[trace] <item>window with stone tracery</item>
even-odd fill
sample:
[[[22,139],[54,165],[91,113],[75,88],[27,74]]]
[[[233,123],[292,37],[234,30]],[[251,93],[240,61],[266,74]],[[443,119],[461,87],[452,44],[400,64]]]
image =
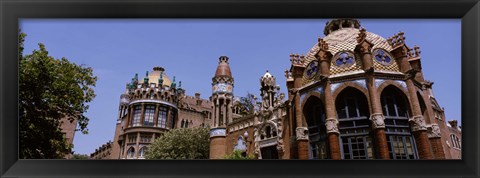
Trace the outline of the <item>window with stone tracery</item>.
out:
[[[374,159],[375,157],[373,148],[373,138],[371,132],[367,99],[363,93],[356,89],[348,87],[336,98],[336,106],[339,123],[339,127],[342,155],[342,159]]]
[[[153,126],[154,124],[154,118],[155,106],[153,105],[146,105],[144,113],[144,121],[143,125],[146,126]]]
[[[141,107],[142,106],[139,105],[135,106],[133,118],[133,126],[140,126],[141,116]]]
[[[164,128],[166,127],[167,113],[167,108],[163,107],[160,107],[158,113],[157,123],[157,127]]]
[[[385,118],[385,133],[387,138],[387,142],[390,156],[390,159],[417,159],[417,153],[414,139],[412,135],[410,130],[409,119],[409,112],[408,103],[405,96],[397,89],[392,86],[388,86],[390,87],[386,87],[382,93],[381,98],[382,107]]]

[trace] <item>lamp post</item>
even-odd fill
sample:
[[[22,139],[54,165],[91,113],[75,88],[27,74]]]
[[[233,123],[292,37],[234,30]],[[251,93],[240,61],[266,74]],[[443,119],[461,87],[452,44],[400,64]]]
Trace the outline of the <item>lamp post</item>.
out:
[[[245,155],[241,154],[245,157],[246,157],[248,152],[249,144],[251,141],[248,141],[248,137],[249,135],[247,131],[245,131],[243,135],[243,136],[245,140],[246,146]]]

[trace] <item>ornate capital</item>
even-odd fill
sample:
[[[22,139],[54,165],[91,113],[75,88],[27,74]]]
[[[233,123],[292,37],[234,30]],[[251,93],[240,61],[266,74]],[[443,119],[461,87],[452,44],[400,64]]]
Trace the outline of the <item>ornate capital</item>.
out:
[[[418,116],[414,116],[414,117],[409,119],[409,121],[411,124],[411,128],[413,132],[420,131],[426,131],[427,129],[427,127],[424,119],[423,116],[419,115]]]
[[[327,133],[339,133],[338,128],[338,123],[339,123],[337,119],[335,118],[329,118],[325,120],[327,121],[326,122],[325,124],[327,131]]]
[[[370,116],[370,121],[371,119],[373,129],[381,128],[385,128],[385,121],[384,123],[385,118],[383,114],[381,113],[375,113]]]
[[[296,139],[299,140],[308,140],[308,128],[306,127],[297,127],[296,130]]]
[[[434,124],[427,126],[428,128],[427,127],[428,131],[428,137],[431,138],[440,138],[441,136],[440,128],[439,128],[438,124]]]

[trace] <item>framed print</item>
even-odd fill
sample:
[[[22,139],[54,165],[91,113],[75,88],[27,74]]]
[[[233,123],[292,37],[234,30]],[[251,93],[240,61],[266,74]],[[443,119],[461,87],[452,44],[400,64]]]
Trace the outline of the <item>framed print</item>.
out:
[[[480,6],[478,1],[366,1],[362,2],[290,1],[141,1],[2,1],[0,5],[2,27],[0,88],[0,176],[5,177],[84,177],[109,176],[146,177],[241,177],[248,176],[269,177],[347,177],[359,175],[369,177],[478,177],[478,90],[479,28]]]

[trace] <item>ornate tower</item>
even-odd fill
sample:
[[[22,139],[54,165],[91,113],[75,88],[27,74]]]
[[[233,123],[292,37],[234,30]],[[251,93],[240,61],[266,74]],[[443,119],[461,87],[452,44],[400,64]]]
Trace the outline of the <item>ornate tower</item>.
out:
[[[232,114],[233,94],[234,80],[232,76],[228,61],[229,58],[226,56],[221,56],[219,59],[219,64],[216,70],[215,75],[212,79],[212,95],[211,99],[213,103],[213,124],[210,133],[210,159],[222,159],[226,152],[226,125],[232,121]]]

